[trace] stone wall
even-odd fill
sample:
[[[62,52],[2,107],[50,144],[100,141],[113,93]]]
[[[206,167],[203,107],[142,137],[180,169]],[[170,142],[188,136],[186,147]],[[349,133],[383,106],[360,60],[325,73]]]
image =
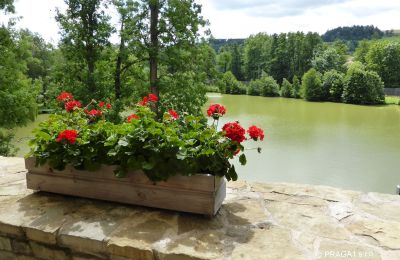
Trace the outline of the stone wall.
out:
[[[22,159],[16,158],[0,159],[0,259],[108,259],[113,260],[136,259],[177,260],[224,259],[231,260],[242,259],[256,260],[279,259],[400,259],[400,196],[393,195],[342,190],[330,187],[282,183],[249,183],[241,181],[228,184],[227,197],[219,213],[213,218],[207,218],[203,216],[119,204],[31,191],[25,188],[25,172]]]

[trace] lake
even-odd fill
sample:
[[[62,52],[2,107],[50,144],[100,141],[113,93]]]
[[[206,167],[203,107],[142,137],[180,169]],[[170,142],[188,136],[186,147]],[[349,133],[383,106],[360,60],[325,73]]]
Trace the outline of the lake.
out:
[[[326,185],[356,190],[394,193],[396,185],[400,183],[400,106],[362,106],[334,103],[316,103],[293,99],[209,94],[208,104],[217,103],[225,105],[227,109],[227,115],[222,118],[221,125],[225,122],[238,120],[246,128],[252,124],[259,126],[265,130],[266,137],[262,143],[250,141],[245,142],[246,148],[261,146],[263,151],[260,155],[254,150],[245,151],[249,161],[246,166],[240,166],[238,162],[236,168],[239,174],[239,178],[252,181],[276,182],[291,182]]]
[[[262,143],[250,141],[245,143],[246,148],[262,147],[262,153],[258,154],[255,150],[245,151],[249,161],[246,166],[240,166],[238,161],[234,160],[240,179],[252,181],[275,182],[290,182],[325,185],[356,190],[394,193],[396,185],[400,183],[400,106],[360,106],[335,103],[315,103],[292,99],[226,95],[214,94],[210,93],[207,106],[212,103],[219,103],[225,105],[227,109],[227,115],[221,119],[220,128],[225,122],[238,120],[245,127],[255,124],[265,130],[266,137]],[[31,130],[41,121],[46,119],[48,115],[40,115],[37,121],[25,127],[16,130],[16,145],[20,147],[19,156],[23,156],[28,150],[26,143],[27,138],[31,135]]]

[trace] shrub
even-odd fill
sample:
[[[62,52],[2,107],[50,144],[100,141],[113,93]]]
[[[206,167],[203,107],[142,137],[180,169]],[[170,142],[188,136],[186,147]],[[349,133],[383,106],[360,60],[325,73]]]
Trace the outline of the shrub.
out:
[[[207,92],[221,93],[219,92],[221,92],[219,87],[215,85],[206,85],[205,88]]]
[[[321,78],[321,74],[314,69],[312,68],[307,72],[303,75],[302,82],[302,93],[304,98],[308,101],[322,101],[327,99],[328,93],[328,92],[323,86]]]
[[[17,151],[17,150],[11,143],[12,140],[14,136],[13,134],[8,132],[4,132],[0,131],[0,156],[14,156]]]
[[[261,93],[262,96],[266,96],[271,97],[279,96],[279,86],[275,79],[271,76],[265,76],[260,79],[262,81],[263,85]]]
[[[238,80],[236,78],[231,71],[228,71],[224,73],[220,82],[220,87],[221,93],[232,94],[232,91],[234,91],[239,88],[238,85],[240,84]]]
[[[344,74],[340,73],[335,70],[330,70],[323,75],[323,85],[324,89],[329,91],[329,100],[337,102],[340,102],[342,99],[344,83]]]
[[[345,80],[343,95],[343,100],[345,103],[360,104],[381,104],[385,102],[385,98],[383,89],[384,85],[380,77],[376,72],[368,71],[359,66],[350,67],[346,75]]]
[[[292,97],[297,98],[301,98],[301,86],[300,81],[296,75],[293,77],[292,84]]]
[[[282,97],[286,97],[289,98],[294,96],[292,96],[293,92],[293,87],[291,83],[285,78],[284,78],[282,83],[281,90],[281,95]]]
[[[256,96],[260,96],[262,92],[263,85],[262,81],[258,79],[259,80],[252,80],[249,84],[247,91],[248,96],[249,95]]]

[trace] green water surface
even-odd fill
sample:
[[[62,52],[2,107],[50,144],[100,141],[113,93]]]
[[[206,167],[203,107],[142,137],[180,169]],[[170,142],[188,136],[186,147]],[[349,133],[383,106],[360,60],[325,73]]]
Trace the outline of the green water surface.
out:
[[[262,144],[247,140],[245,147],[250,148],[260,145],[263,149],[260,155],[254,150],[245,151],[248,157],[248,164],[243,167],[236,161],[239,178],[254,181],[266,181],[290,182],[327,185],[348,189],[394,193],[396,185],[400,183],[400,106],[362,106],[334,103],[316,103],[293,99],[209,94],[209,103],[221,103],[227,107],[227,115],[222,120],[220,127],[224,122],[237,120],[244,126],[257,125],[265,130],[266,137]]]

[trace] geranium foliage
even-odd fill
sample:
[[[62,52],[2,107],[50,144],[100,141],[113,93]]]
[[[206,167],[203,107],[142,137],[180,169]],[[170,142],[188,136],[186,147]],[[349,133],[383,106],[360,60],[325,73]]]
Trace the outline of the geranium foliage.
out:
[[[229,160],[245,149],[242,143],[245,139],[255,139],[261,135],[262,130],[254,127],[249,129],[250,137],[245,137],[246,130],[237,122],[227,123],[222,131],[218,131],[214,125],[208,126],[204,117],[198,117],[190,115],[182,115],[171,109],[163,115],[162,120],[158,120],[151,107],[159,100],[150,95],[134,106],[134,113],[128,116],[122,124],[115,124],[107,120],[107,114],[112,113],[112,105],[107,106],[104,102],[92,101],[88,106],[65,106],[66,102],[77,102],[71,95],[66,98],[59,98],[60,106],[66,108],[61,113],[50,116],[48,120],[40,124],[38,128],[34,130],[35,136],[30,142],[31,148],[30,156],[34,156],[39,166],[47,162],[52,167],[62,171],[68,163],[78,169],[95,171],[103,164],[118,166],[115,173],[117,177],[123,177],[128,170],[141,170],[153,181],[167,180],[170,176],[177,175],[209,174],[224,177],[228,180],[237,180],[238,176],[234,167]],[[239,161],[244,165],[246,161],[245,155],[241,153]],[[214,114],[208,113],[215,120],[220,119]],[[225,113],[218,112],[220,116]],[[63,97],[68,96],[63,92]]]

